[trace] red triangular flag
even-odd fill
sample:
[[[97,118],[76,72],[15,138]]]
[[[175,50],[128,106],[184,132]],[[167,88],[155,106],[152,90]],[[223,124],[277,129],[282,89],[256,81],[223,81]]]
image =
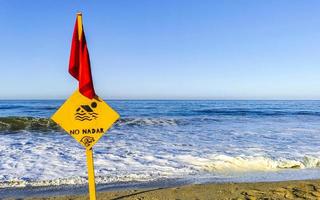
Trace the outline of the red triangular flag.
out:
[[[79,81],[79,90],[81,94],[91,99],[95,97],[96,95],[94,90],[91,72],[90,61],[84,32],[82,22],[82,15],[78,12],[74,30],[72,41],[70,57],[69,66],[69,73],[75,78]]]

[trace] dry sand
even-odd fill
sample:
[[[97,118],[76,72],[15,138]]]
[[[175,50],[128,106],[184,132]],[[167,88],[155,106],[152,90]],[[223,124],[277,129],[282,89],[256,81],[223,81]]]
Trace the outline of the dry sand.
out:
[[[214,200],[225,199],[261,199],[265,200],[288,199],[315,199],[320,200],[320,180],[307,180],[305,181],[294,181],[258,183],[232,183],[210,184],[189,185],[180,187],[166,188],[160,188],[136,190],[127,190],[107,192],[99,192],[96,199],[111,200],[182,200],[186,200],[190,199],[195,200],[210,199]],[[74,196],[67,196],[44,198],[37,198],[38,200],[43,199],[54,200],[79,200],[88,199],[88,195]]]

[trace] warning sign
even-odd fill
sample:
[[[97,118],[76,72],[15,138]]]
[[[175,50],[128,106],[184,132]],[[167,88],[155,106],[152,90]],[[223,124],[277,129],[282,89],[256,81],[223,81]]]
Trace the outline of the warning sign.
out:
[[[69,98],[57,111],[52,117],[52,120],[58,124],[70,135],[86,148],[90,149],[100,138],[111,126],[119,117],[118,113],[116,112],[110,107],[101,99],[99,97],[92,99],[90,99],[84,96],[77,90]]]

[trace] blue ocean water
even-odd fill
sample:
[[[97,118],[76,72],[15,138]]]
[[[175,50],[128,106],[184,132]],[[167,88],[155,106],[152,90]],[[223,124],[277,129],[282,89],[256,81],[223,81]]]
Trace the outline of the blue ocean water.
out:
[[[191,179],[197,182],[205,181],[209,182],[224,181],[257,181],[320,178],[320,101],[162,101],[109,100],[108,104],[121,114],[121,118],[94,147],[94,154],[97,183],[111,183],[151,181],[170,179]],[[0,187],[43,186],[86,183],[86,167],[85,152],[82,146],[49,119],[63,102],[62,100],[1,100],[0,105]]]

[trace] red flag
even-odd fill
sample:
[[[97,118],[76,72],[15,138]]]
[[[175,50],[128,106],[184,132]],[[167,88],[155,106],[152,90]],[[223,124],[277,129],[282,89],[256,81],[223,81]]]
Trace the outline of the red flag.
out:
[[[96,95],[94,90],[91,72],[89,53],[88,52],[85,36],[82,23],[82,15],[78,12],[74,30],[72,41],[70,57],[69,66],[69,73],[75,78],[79,81],[79,90],[81,94],[91,99],[95,97]]]

